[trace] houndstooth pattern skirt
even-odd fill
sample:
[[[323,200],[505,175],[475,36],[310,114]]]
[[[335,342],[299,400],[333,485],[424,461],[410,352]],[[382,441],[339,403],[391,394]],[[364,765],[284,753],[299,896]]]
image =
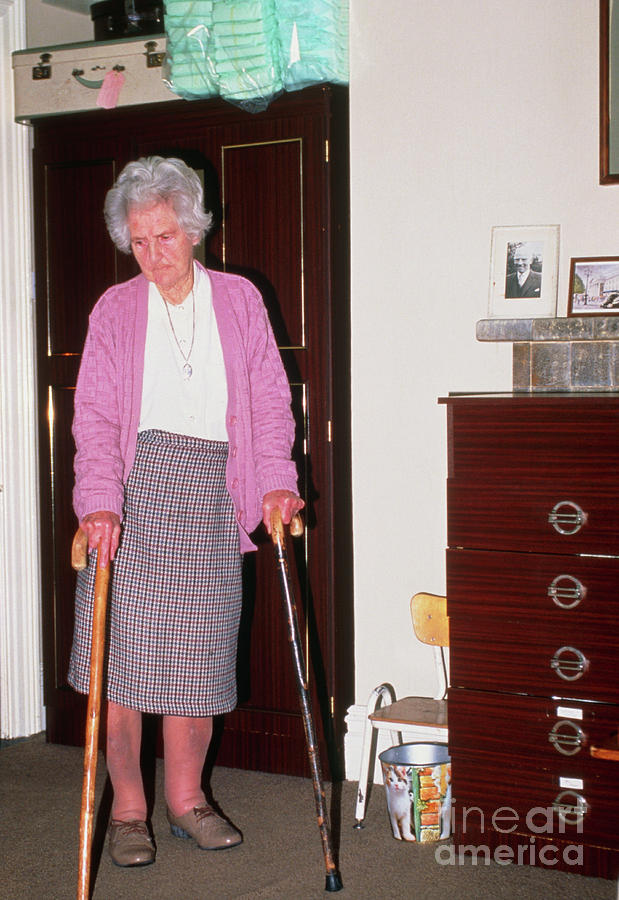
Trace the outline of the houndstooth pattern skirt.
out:
[[[126,486],[122,540],[111,570],[106,681],[108,699],[127,707],[150,713],[181,716],[209,716],[228,712],[236,706],[236,650],[242,598],[241,558],[234,508],[225,483],[228,444],[150,429],[138,435],[136,458]],[[92,553],[87,567],[77,579],[74,635],[68,682],[79,692],[88,693],[96,553]]]

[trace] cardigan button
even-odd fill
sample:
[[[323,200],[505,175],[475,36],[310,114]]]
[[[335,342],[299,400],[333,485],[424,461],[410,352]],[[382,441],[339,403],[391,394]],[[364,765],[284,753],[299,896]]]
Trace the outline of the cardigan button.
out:
[[[235,426],[237,422],[237,417],[233,415],[233,416],[230,417],[229,422],[230,426]]]

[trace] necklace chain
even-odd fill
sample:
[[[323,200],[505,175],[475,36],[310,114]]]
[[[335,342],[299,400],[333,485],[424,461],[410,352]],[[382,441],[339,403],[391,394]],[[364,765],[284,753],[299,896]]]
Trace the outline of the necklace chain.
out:
[[[193,373],[192,367],[189,362],[193,348],[195,339],[195,321],[196,317],[195,296],[194,288],[192,288],[192,334],[191,343],[187,355],[183,351],[181,345],[177,337],[170,313],[168,302],[162,297],[162,298],[175,343],[184,361],[183,371],[183,375],[186,380],[190,379]]]

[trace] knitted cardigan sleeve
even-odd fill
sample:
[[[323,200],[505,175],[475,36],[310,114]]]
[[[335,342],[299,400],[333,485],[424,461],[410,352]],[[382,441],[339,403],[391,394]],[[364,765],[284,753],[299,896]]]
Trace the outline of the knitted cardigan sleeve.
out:
[[[269,491],[277,489],[297,490],[297,477],[296,466],[290,457],[295,435],[295,424],[291,409],[291,395],[288,381],[262,299],[259,295],[250,298],[250,313],[252,320],[249,336],[248,358],[250,373],[250,386],[251,429],[257,489],[260,500]]]
[[[241,536],[243,549],[248,549],[244,539],[257,527],[262,517],[262,499],[267,492],[277,489],[297,490],[297,471],[290,455],[296,428],[291,410],[289,385],[261,295],[250,281],[238,276],[210,272],[214,287],[214,299],[226,365],[229,391],[227,425],[230,447],[227,470],[227,484],[236,508],[238,522],[244,532]]]
[[[80,522],[87,513],[108,509],[122,517],[124,494],[123,478],[124,466],[121,450],[121,412],[119,406],[119,360],[113,326],[114,317],[106,314],[111,290],[101,298],[91,314],[76,387],[73,431],[76,447],[74,464],[75,478],[73,497],[74,509]]]

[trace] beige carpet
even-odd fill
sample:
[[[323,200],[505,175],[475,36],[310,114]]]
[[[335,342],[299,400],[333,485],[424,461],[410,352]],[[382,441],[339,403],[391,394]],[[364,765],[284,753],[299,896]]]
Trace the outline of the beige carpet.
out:
[[[112,864],[102,843],[104,823],[99,821],[94,857],[96,866],[93,897],[97,900],[312,900],[332,895],[357,900],[418,900],[501,898],[508,900],[616,900],[615,883],[537,868],[494,865],[439,865],[434,858],[437,845],[406,844],[393,839],[388,824],[384,792],[380,785],[374,788],[364,830],[353,830],[355,785],[349,782],[328,790],[344,890],[336,895],[325,893],[325,871],[310,780],[220,768],[214,770],[211,782],[214,798],[244,834],[244,845],[226,852],[199,851],[193,843],[172,837],[166,822],[160,761],[153,770],[154,809],[152,818],[158,851],[155,865],[139,869],[119,869]],[[79,817],[82,771],[82,750],[48,744],[39,736],[23,742],[14,742],[0,748],[0,900],[62,900],[76,897]],[[104,767],[101,760],[97,783],[97,800],[104,819],[108,800]]]

